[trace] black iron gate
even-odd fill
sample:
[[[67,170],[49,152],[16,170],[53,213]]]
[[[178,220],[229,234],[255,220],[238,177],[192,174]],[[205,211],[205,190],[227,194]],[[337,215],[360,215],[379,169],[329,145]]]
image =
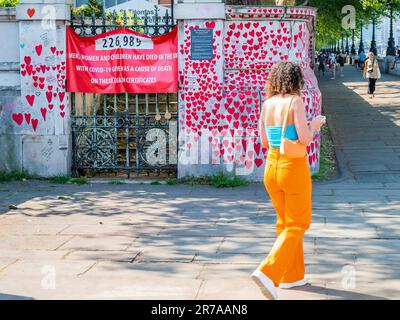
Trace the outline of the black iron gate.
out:
[[[178,117],[177,94],[158,93],[148,94],[97,94],[71,93],[73,160],[72,167],[75,175],[95,176],[118,176],[122,174],[130,177],[132,173],[136,176],[145,175],[176,175],[177,144],[177,123]],[[81,36],[89,36],[96,35],[123,27],[128,27],[140,33],[152,36],[168,33],[174,26],[174,18],[168,12],[163,16],[159,16],[155,6],[155,14],[151,16],[138,17],[134,14],[130,16],[125,10],[121,15],[114,12],[108,14],[104,13],[99,17],[93,16],[89,17],[72,13],[71,28]]]

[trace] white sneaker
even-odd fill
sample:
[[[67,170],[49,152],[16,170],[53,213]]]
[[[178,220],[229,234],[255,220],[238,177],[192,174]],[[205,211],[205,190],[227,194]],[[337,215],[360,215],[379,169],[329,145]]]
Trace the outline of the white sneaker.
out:
[[[289,289],[295,287],[306,285],[308,282],[306,278],[302,278],[304,279],[295,282],[287,283],[281,283],[279,284],[279,288],[284,289]]]
[[[272,280],[270,279],[263,273],[261,271],[258,267],[252,274],[251,277],[253,279],[260,289],[265,297],[271,300],[273,300],[277,299],[277,292],[275,288],[275,286]]]

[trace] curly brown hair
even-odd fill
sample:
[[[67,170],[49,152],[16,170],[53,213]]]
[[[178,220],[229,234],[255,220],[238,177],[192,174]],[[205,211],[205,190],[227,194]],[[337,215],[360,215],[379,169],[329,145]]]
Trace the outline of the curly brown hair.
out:
[[[299,65],[292,62],[281,62],[273,66],[268,76],[267,82],[266,84],[267,98],[270,98],[276,95],[293,94],[299,95],[304,85],[304,81],[303,76],[301,69]]]

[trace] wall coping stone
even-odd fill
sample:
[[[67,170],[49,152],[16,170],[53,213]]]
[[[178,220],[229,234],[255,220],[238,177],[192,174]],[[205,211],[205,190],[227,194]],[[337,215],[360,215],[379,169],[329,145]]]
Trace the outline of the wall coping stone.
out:
[[[0,72],[9,71],[20,71],[20,67],[19,62],[0,62]]]
[[[16,8],[14,7],[0,7],[0,22],[3,21],[15,21],[16,19]]]

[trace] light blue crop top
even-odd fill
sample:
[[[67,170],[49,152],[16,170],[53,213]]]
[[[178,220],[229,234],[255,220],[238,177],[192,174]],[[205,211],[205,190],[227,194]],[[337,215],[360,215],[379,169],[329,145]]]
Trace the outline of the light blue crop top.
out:
[[[282,129],[283,126],[265,126],[266,130],[267,138],[270,146],[274,148],[280,148]],[[287,139],[292,140],[298,140],[298,135],[296,129],[294,125],[287,125],[286,130],[284,137]]]

